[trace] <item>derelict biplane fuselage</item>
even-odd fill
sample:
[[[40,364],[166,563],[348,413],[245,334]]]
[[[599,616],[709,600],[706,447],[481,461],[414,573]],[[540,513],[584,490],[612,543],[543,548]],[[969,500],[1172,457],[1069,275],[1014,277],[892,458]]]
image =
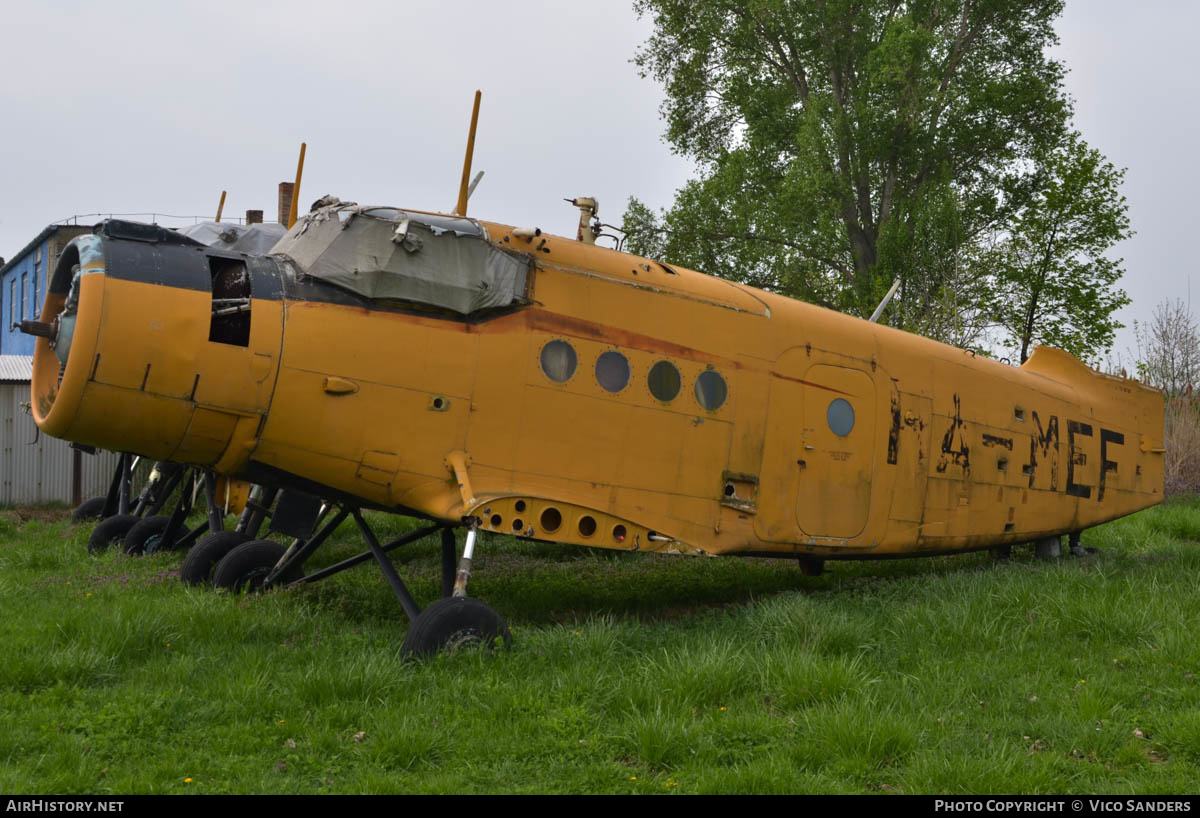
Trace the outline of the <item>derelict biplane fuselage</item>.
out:
[[[1041,347],[1019,369],[904,332],[699,273],[581,241],[467,217],[325,201],[301,218],[269,254],[225,252],[156,226],[110,220],[71,244],[52,275],[41,320],[57,326],[55,341],[39,338],[32,385],[35,420],[48,434],[85,444],[202,466],[267,485],[291,487],[343,502],[524,537],[616,549],[832,559],[945,554],[1072,534],[1162,500],[1163,395],[1133,380],[1100,374],[1063,352]]]

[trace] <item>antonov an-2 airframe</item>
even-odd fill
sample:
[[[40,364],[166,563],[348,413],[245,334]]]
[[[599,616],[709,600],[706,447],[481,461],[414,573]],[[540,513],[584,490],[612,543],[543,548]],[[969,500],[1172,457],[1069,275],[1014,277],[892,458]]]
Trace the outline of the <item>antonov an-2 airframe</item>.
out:
[[[503,634],[503,619],[464,592],[477,531],[607,548],[712,555],[793,556],[812,569],[827,559],[866,559],[953,553],[1068,535],[1160,502],[1163,488],[1163,396],[1154,388],[1090,369],[1066,353],[1042,347],[1019,369],[905,332],[657,261],[598,246],[583,228],[576,240],[466,216],[466,169],[456,215],[322,200],[266,255],[220,251],[157,226],[109,220],[69,245],[48,286],[34,368],[33,413],[43,432],[85,444],[202,466],[264,485],[308,491],[352,513],[413,623],[405,648],[422,653],[469,636]],[[461,560],[451,551],[444,561],[446,598],[420,612],[359,513],[361,507],[398,511],[469,530]],[[247,543],[229,553],[273,584],[295,581],[301,563],[324,536],[291,547]]]

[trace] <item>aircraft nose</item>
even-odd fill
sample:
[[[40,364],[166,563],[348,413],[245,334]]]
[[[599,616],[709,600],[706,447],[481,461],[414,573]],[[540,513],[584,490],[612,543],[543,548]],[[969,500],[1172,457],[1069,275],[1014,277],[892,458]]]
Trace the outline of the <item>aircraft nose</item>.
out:
[[[38,337],[33,364],[32,402],[35,419],[40,426],[49,418],[56,404],[66,396],[63,389],[71,369],[86,369],[87,361],[74,361],[72,354],[81,315],[89,315],[98,323],[99,305],[102,295],[105,262],[103,243],[98,235],[86,235],[75,238],[65,249],[50,279],[39,320],[20,322],[21,331]],[[80,381],[86,380],[86,373],[81,373]]]
[[[160,226],[110,220],[68,244],[52,276],[40,318],[25,328],[37,336],[31,400],[35,422],[45,434],[97,447],[231,470],[247,457],[270,401],[282,343],[283,303],[277,269],[268,257],[217,249]]]

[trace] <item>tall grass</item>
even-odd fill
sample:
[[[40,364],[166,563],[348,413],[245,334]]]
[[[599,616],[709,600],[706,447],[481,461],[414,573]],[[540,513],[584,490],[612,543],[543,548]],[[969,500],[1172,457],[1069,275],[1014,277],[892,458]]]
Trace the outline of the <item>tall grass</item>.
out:
[[[0,790],[11,793],[242,792],[933,792],[1193,792],[1200,777],[1200,503],[1182,500],[1084,533],[1101,555],[1041,562],[1027,549],[998,564],[981,555],[839,565],[813,579],[786,560],[689,559],[602,552],[489,537],[479,546],[471,590],[510,618],[516,640],[511,651],[405,663],[397,653],[408,625],[378,572],[367,566],[310,587],[248,598],[185,587],[174,578],[181,556],[86,555],[86,529],[0,513]],[[398,566],[422,605],[438,595],[439,548],[425,541],[395,553]],[[360,550],[352,529],[338,531],[322,559],[331,562]],[[394,536],[414,523],[379,517],[381,536]]]

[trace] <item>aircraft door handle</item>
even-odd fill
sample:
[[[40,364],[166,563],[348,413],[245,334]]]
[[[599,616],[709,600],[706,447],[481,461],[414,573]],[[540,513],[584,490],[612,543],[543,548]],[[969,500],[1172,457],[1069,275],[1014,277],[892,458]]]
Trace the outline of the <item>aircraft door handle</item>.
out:
[[[358,386],[355,382],[345,379],[333,376],[329,376],[324,379],[323,389],[326,393],[336,395],[355,394],[358,390]]]

